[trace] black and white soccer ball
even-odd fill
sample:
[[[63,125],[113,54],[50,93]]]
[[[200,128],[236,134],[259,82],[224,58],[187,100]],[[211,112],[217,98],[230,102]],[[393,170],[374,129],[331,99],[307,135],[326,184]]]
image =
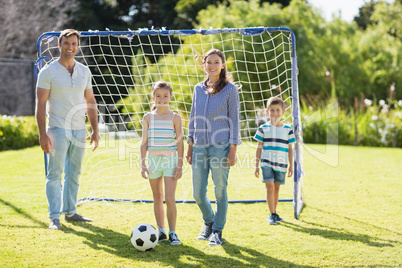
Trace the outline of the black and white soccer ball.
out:
[[[140,251],[149,251],[151,250],[157,245],[158,241],[158,233],[156,229],[152,225],[145,223],[136,226],[132,231],[130,240],[133,246]]]

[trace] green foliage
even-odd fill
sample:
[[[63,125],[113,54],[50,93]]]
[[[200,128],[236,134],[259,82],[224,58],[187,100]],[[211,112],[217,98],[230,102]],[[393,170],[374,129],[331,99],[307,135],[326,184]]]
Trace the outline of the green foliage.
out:
[[[303,125],[303,138],[305,143],[309,143],[353,145],[391,147],[402,147],[402,100],[398,101],[390,99],[377,102],[367,99],[355,99],[355,105],[350,109],[337,109],[335,115],[328,116],[330,104],[313,96],[302,97],[301,108],[301,113]]]
[[[374,0],[370,0],[369,2],[365,2],[363,6],[359,8],[359,12],[358,16],[354,17],[354,20],[358,25],[361,29],[365,30],[368,26],[368,25],[372,24],[371,15],[373,14],[374,10],[375,3]]]
[[[0,151],[8,150],[13,149],[20,149],[37,145],[39,144],[39,137],[36,122],[34,117],[24,117],[6,116],[4,115],[0,117]]]
[[[402,100],[402,76],[398,75],[402,67],[401,55],[402,51],[402,42],[399,36],[402,17],[401,3],[396,1],[391,5],[382,1],[377,2],[373,16],[373,20],[379,23],[372,25],[365,31],[359,30],[355,22],[349,23],[335,17],[332,22],[327,22],[313,7],[300,0],[293,0],[288,7],[282,8],[276,4],[263,3],[260,8],[260,1],[230,1],[230,6],[210,6],[198,14],[199,27],[206,28],[212,27],[217,28],[237,28],[261,25],[266,26],[281,26],[289,28],[295,33],[297,46],[300,94],[320,95],[323,99],[330,95],[331,84],[334,84],[339,101],[343,105],[353,105],[354,97],[363,94],[372,98],[385,99],[387,95],[387,90],[395,81],[396,97]]]

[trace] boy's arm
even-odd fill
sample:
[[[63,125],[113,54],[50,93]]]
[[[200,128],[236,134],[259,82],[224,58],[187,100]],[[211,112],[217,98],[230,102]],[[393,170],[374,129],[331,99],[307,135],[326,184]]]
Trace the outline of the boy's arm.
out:
[[[263,142],[258,142],[257,148],[256,150],[255,167],[255,175],[258,179],[259,175],[259,167],[261,156],[263,144]]]
[[[289,144],[289,147],[288,152],[289,150],[288,156],[289,164],[288,177],[291,177],[293,174],[293,144]]]

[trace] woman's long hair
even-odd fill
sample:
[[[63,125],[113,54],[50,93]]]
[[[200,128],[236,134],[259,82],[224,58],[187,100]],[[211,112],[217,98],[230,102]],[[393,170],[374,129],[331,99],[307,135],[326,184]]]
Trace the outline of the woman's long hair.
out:
[[[230,74],[228,73],[226,65],[225,66],[221,71],[220,73],[218,82],[214,85],[212,85],[212,90],[208,91],[209,94],[215,94],[221,91],[223,87],[227,85],[230,82],[232,82],[232,78]],[[205,66],[206,61],[209,56],[214,54],[218,55],[221,59],[223,64],[227,63],[226,62],[224,54],[219,50],[217,49],[211,49],[205,53],[203,57],[202,62],[203,66]],[[208,81],[208,78],[207,77],[205,83],[209,82]]]

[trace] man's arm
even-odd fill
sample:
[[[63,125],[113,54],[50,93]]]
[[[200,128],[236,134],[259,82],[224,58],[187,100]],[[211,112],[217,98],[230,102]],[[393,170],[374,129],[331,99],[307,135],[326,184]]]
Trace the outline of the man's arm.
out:
[[[52,144],[50,139],[46,132],[46,104],[50,94],[50,90],[38,87],[36,89],[36,100],[35,117],[36,119],[39,132],[39,139],[40,145],[43,151],[49,154]]]
[[[94,143],[93,152],[98,146],[99,139],[98,124],[98,118],[97,105],[95,97],[93,93],[93,89],[91,87],[90,89],[86,89],[84,95],[86,103],[86,110],[87,116],[91,126],[92,130],[90,142],[90,144]]]

